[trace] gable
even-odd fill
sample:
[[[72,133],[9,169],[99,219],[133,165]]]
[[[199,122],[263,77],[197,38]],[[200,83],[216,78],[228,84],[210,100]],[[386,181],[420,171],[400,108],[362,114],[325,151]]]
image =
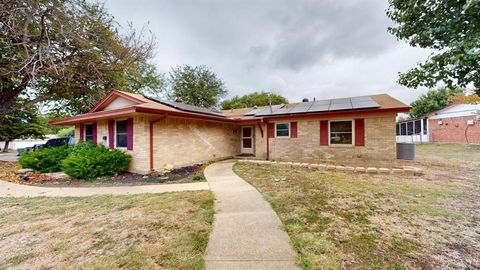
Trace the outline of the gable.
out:
[[[137,103],[122,97],[117,97],[114,99],[103,108],[102,111],[105,111],[117,109],[129,107],[137,104]]]

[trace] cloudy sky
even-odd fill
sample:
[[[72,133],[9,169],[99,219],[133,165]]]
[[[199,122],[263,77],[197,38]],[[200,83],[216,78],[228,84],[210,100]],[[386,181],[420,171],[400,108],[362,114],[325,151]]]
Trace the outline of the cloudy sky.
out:
[[[408,89],[397,84],[398,72],[406,71],[428,57],[429,51],[411,47],[387,33],[387,28],[391,23],[385,14],[388,0],[345,0],[289,1],[285,0],[253,1],[199,0],[195,1],[179,0],[107,0],[106,6],[120,23],[132,22],[136,29],[146,25],[156,36],[158,45],[154,63],[160,72],[168,72],[173,66],[185,64],[209,66],[224,80],[231,96],[261,90],[272,91],[287,97],[292,103],[305,97],[318,99],[354,96],[386,92],[408,104],[426,89]]]

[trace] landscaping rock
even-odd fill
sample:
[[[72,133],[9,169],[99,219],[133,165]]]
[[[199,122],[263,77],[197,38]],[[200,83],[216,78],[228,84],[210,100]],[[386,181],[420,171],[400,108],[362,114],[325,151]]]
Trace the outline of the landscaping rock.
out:
[[[345,171],[348,172],[354,172],[355,168],[353,167],[351,167],[347,166],[346,168],[345,166]]]
[[[365,173],[366,169],[363,167],[355,167],[355,168],[354,172],[359,173]]]
[[[24,169],[20,169],[15,172],[16,174],[20,174],[21,175],[33,173],[35,171],[32,169],[26,168]]]
[[[392,168],[391,170],[392,174],[399,175],[403,174],[404,172],[404,170],[402,169],[396,168]]]
[[[326,168],[327,171],[334,171],[336,168],[336,166],[334,165],[327,165]]]
[[[174,167],[172,164],[166,164],[164,167],[164,171],[168,173],[169,172],[173,171]]]
[[[336,165],[335,170],[341,172],[345,171],[345,166],[337,166]]]
[[[52,173],[47,173],[41,174],[53,180],[67,180],[71,178],[70,176],[69,176],[63,172],[56,172]]]
[[[374,174],[378,173],[378,171],[376,167],[368,167],[366,170],[367,173]]]
[[[390,169],[386,168],[379,168],[378,171],[380,174],[390,174]]]

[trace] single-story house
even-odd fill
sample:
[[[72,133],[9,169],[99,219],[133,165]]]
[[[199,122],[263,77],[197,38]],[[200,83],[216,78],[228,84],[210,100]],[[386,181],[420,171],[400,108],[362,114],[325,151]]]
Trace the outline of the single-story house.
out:
[[[416,143],[457,143],[480,144],[480,104],[453,104],[446,107],[428,114],[420,118],[401,121],[397,123],[397,142]]]
[[[305,162],[340,162],[348,164],[357,161],[373,160],[391,162],[396,159],[395,119],[398,112],[408,112],[410,107],[386,94],[346,98],[309,101],[305,98],[303,102],[270,106],[216,111],[185,104],[180,101],[159,100],[135,94],[115,90],[110,93],[93,108],[88,113],[50,122],[53,125],[75,125],[75,136],[78,141],[91,141],[112,148],[118,148],[127,151],[133,158],[128,170],[142,174],[154,170],[161,170],[167,163],[178,167],[220,158],[243,154],[259,159]]]

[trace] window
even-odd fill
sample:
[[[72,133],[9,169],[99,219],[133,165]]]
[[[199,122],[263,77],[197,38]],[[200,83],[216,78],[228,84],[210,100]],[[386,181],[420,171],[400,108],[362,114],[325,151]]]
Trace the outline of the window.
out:
[[[427,133],[427,119],[423,119],[423,134],[426,135]]]
[[[420,135],[421,133],[421,120],[416,120],[415,123],[415,135]]]
[[[401,126],[401,135],[403,136],[407,135],[406,128],[406,123],[402,123],[400,124]]]
[[[92,141],[93,143],[93,126],[92,124],[88,124],[86,125],[85,126],[85,141]]]
[[[413,135],[414,129],[414,124],[411,120],[410,122],[407,122],[407,135]]]
[[[122,120],[124,121],[117,121],[116,124],[116,147],[127,147],[127,139],[128,135],[127,130],[127,120]]]
[[[275,128],[276,128],[275,131],[276,137],[290,137],[290,124],[288,123],[276,123]]]
[[[339,145],[352,145],[353,143],[353,122],[351,121],[330,121],[330,144]]]
[[[396,124],[396,135],[399,136],[400,134],[400,124]]]

